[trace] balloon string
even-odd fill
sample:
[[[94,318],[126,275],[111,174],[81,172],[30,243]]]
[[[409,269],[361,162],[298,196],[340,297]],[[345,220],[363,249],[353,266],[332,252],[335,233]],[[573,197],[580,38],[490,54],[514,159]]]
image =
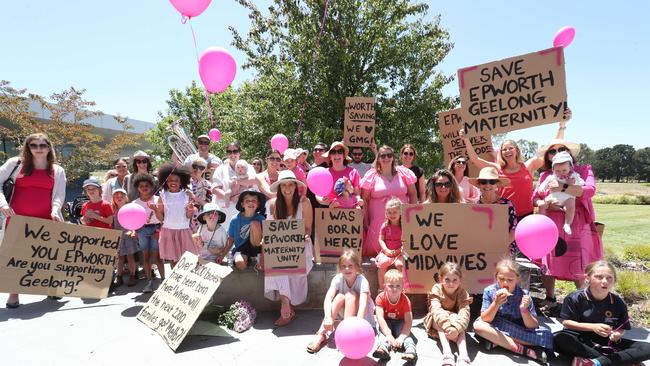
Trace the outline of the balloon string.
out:
[[[215,128],[215,125],[212,110],[211,103],[209,95],[209,93],[206,89],[205,93],[206,103],[207,103],[210,119],[211,125],[212,127],[210,128]]]
[[[211,128],[215,127],[214,117],[213,116],[211,104],[209,96],[209,93],[206,89],[205,94],[206,103],[209,113],[209,115],[211,124]],[[191,19],[187,19],[190,20],[188,23],[191,30],[195,51],[197,61],[197,65],[199,65],[199,56],[197,42],[197,38],[195,32],[191,23]]]
[[[197,66],[199,62],[199,55],[198,51],[197,40],[195,32],[191,23],[191,21],[192,20],[188,18],[189,22],[188,23],[191,30],[195,51],[197,62]]]

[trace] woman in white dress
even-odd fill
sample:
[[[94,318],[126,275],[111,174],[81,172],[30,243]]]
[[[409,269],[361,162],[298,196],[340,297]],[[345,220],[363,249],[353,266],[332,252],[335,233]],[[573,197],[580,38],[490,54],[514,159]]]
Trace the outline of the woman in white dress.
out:
[[[307,259],[306,273],[281,276],[265,277],[265,297],[273,301],[281,301],[281,316],[275,321],[275,326],[287,326],[295,317],[295,311],[291,307],[302,303],[306,300],[308,291],[308,275],[313,266],[313,253],[312,244],[309,234],[305,234],[305,252]],[[303,183],[297,180],[292,171],[286,170],[279,173],[278,180],[270,186],[270,190],[277,193],[277,197],[272,199],[268,206],[267,219],[271,220],[280,219],[303,219],[306,233],[310,233],[313,220],[312,208],[309,200],[298,193],[298,186],[305,188]]]

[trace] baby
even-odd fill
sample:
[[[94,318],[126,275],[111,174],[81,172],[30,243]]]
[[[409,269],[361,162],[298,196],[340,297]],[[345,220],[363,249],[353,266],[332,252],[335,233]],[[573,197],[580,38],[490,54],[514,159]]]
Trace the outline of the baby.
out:
[[[550,204],[553,204],[564,208],[565,214],[565,222],[563,228],[566,234],[572,235],[571,225],[573,221],[575,213],[575,197],[566,191],[568,185],[573,185],[584,186],[584,181],[573,169],[573,160],[571,156],[568,152],[559,152],[552,158],[552,168],[553,174],[546,179],[537,190],[545,193],[546,197],[543,202],[538,203],[539,209],[539,213],[545,215]],[[559,191],[553,192],[549,186],[552,181],[557,182],[557,186],[563,188]]]
[[[249,169],[249,164],[245,160],[241,159],[236,162],[235,167],[235,172],[236,176],[231,179],[230,184],[228,189],[224,191],[224,197],[225,207],[229,207],[230,202],[231,198],[235,203],[237,201],[238,197],[237,197],[240,192],[248,189],[254,186],[254,184],[244,184],[243,182],[249,179],[248,173]]]
[[[330,208],[343,208],[348,209],[357,208],[357,199],[354,193],[354,189],[350,181],[347,177],[341,177],[335,182],[334,189],[336,196],[331,199]]]

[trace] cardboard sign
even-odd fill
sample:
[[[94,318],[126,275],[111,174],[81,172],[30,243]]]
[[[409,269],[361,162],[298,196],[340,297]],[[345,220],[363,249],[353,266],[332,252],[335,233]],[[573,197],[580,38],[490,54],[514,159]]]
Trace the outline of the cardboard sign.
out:
[[[563,49],[559,47],[531,53],[485,64],[459,69],[458,73],[461,101],[461,115],[467,136],[481,136],[506,132],[559,121],[562,117],[567,103]]]
[[[459,109],[452,110],[438,113],[439,130],[443,146],[444,160],[445,168],[453,158],[457,156],[463,156],[467,158],[468,164],[468,173],[470,177],[477,177],[480,169],[473,164],[468,158],[467,149],[463,141],[459,136],[459,130],[463,127]],[[491,135],[469,137],[475,152],[478,156],[488,161],[495,161],[492,144]]]
[[[402,221],[404,249],[408,256],[406,261],[407,274],[405,278],[405,288],[408,293],[429,293],[434,283],[434,275],[445,262],[451,261],[459,264],[463,275],[463,286],[471,293],[482,293],[484,287],[494,282],[494,267],[501,257],[508,253],[508,205],[461,204],[413,204],[402,206]]]
[[[208,262],[189,252],[185,252],[175,267],[162,283],[139,313],[137,319],[156,332],[163,338],[171,349],[175,351],[186,336],[224,278],[229,275],[232,269],[212,262]]]
[[[107,296],[120,243],[122,231],[103,229],[22,216],[12,216],[0,248],[0,292],[68,297],[79,297],[101,299]]]
[[[315,213],[315,255],[317,263],[338,263],[338,259],[344,251],[353,249],[361,258],[363,230],[363,213],[361,209],[316,208]]]
[[[372,97],[346,97],[345,101],[344,124],[344,135],[343,142],[348,147],[370,147],[374,140],[376,124],[375,123],[375,108],[376,98]]]
[[[305,228],[303,220],[285,219],[287,220],[267,220],[263,221],[263,244],[264,268],[265,276],[279,276],[291,274],[306,274],[306,266],[307,260],[305,250]]]

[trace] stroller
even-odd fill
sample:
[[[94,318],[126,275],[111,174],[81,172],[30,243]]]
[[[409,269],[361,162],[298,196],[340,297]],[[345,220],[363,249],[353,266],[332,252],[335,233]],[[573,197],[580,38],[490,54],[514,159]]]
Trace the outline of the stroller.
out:
[[[76,224],[81,224],[81,210],[83,206],[90,199],[86,196],[82,195],[77,197],[71,202],[65,202],[65,209],[68,215],[69,222]]]

